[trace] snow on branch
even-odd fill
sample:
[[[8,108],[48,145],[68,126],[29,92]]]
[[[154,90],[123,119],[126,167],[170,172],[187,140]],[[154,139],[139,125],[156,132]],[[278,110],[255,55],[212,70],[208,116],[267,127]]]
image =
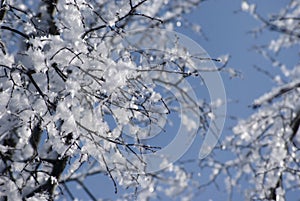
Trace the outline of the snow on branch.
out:
[[[300,87],[300,80],[296,80],[289,83],[278,88],[273,89],[271,92],[265,94],[259,98],[255,100],[253,104],[252,105],[253,108],[257,108],[264,104],[265,103],[269,103],[273,101],[273,99],[277,98],[290,91],[296,88]]]

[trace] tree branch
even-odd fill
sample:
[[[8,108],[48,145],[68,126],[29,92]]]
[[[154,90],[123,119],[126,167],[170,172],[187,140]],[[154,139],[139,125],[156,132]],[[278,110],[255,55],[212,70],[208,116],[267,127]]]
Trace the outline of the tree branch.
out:
[[[259,98],[255,100],[252,106],[254,109],[259,107],[265,103],[268,103],[272,102],[273,99],[277,98],[290,91],[299,87],[300,87],[300,80],[297,80],[292,82],[275,89]]]
[[[8,30],[17,34],[27,39],[28,41],[30,38],[30,37],[24,33],[12,28],[5,26],[1,26],[0,29]]]

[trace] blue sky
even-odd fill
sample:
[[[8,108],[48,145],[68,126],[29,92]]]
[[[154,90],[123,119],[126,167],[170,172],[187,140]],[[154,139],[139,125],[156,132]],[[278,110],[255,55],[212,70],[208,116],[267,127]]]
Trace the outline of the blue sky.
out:
[[[233,111],[232,115],[236,115],[235,110],[240,111],[241,108],[245,113],[240,117],[246,117],[252,111],[248,111],[247,106],[251,104],[252,100],[265,92],[273,86],[273,83],[264,75],[256,71],[252,66],[255,64],[263,68],[272,70],[270,63],[266,61],[263,57],[250,49],[255,45],[266,44],[267,40],[262,43],[260,38],[255,39],[251,34],[247,33],[260,25],[259,22],[255,21],[248,13],[239,12],[241,1],[237,0],[224,1],[220,0],[213,0],[202,3],[199,8],[189,15],[188,18],[192,21],[201,25],[204,33],[207,36],[208,40],[202,38],[189,33],[190,37],[200,44],[212,57],[217,57],[224,54],[230,54],[231,58],[228,67],[232,67],[241,72],[242,74],[242,79],[235,79],[229,80],[227,75],[223,73],[223,77],[228,98],[234,101],[238,100],[239,104],[232,103],[228,102],[229,114]],[[261,10],[263,13],[271,11],[278,11],[282,6],[281,1],[276,1],[276,3],[269,1],[261,1],[257,10]],[[264,33],[263,38],[271,37],[274,34]],[[239,109],[235,107],[241,107]]]
[[[240,11],[242,1],[238,0],[232,0],[228,1],[222,0],[210,0],[204,2],[193,12],[186,17],[191,21],[200,24],[207,40],[183,28],[179,28],[178,32],[184,33],[201,45],[208,53],[212,58],[216,58],[221,55],[226,54],[232,55],[227,67],[234,68],[242,73],[242,78],[229,79],[229,76],[223,73],[222,75],[228,99],[226,124],[222,134],[224,136],[233,134],[230,129],[238,121],[230,119],[233,117],[239,119],[246,118],[256,111],[249,107],[253,100],[275,87],[275,83],[268,77],[264,74],[257,71],[254,67],[255,65],[269,72],[273,75],[281,74],[278,68],[272,67],[271,63],[253,50],[253,45],[265,45],[269,43],[272,38],[276,38],[277,34],[267,31],[264,32],[256,38],[248,32],[262,25],[261,23],[252,18],[249,14]],[[276,1],[266,0],[264,1],[252,1],[249,3],[257,3],[258,13],[266,17],[271,13],[276,13],[287,4],[287,1]],[[288,68],[292,68],[295,63],[296,65],[298,58],[296,49],[292,49],[285,52],[280,52],[279,57],[286,63]],[[215,201],[220,200],[224,200],[226,195],[220,192],[217,192],[215,188],[199,193],[199,199],[206,200],[210,198]],[[234,197],[234,200],[242,200],[242,198]],[[245,183],[243,185],[247,186],[249,184]]]
[[[229,117],[245,118],[255,111],[249,107],[252,101],[276,85],[265,75],[257,71],[253,66],[256,65],[268,71],[273,75],[280,74],[279,70],[271,66],[271,63],[257,53],[251,48],[255,45],[260,45],[267,44],[272,37],[277,35],[267,31],[257,38],[247,33],[261,24],[252,18],[249,14],[240,11],[241,0],[209,0],[204,2],[190,14],[184,17],[191,21],[200,24],[207,39],[194,33],[183,27],[176,28],[177,31],[188,36],[202,46],[213,59],[225,54],[230,54],[231,56],[228,66],[234,68],[242,73],[242,78],[229,79],[229,76],[225,73],[222,74],[226,91],[227,92],[228,104],[227,120],[223,134],[223,136],[232,134],[230,128],[237,122]],[[99,196],[110,197],[114,197],[114,191],[112,183],[108,177],[104,176],[95,178],[91,178],[88,186],[92,192],[99,192]],[[264,15],[268,13],[277,13],[286,3],[286,1],[272,0],[267,0],[263,1],[255,1],[258,5],[258,12]],[[216,194],[213,189],[199,193],[199,199],[207,201],[209,197],[213,200],[224,200],[224,194]],[[281,57],[288,61],[288,67],[292,67],[293,64],[297,62],[297,58],[296,54],[290,53],[282,53]],[[200,144],[195,143],[184,157],[190,157]],[[199,171],[195,168],[195,172]]]
[[[265,75],[257,71],[253,66],[256,65],[266,70],[270,71],[271,74],[275,75],[281,72],[277,69],[272,67],[270,62],[257,53],[252,49],[254,45],[266,45],[277,34],[266,31],[262,33],[259,37],[255,38],[248,32],[262,25],[261,23],[252,18],[249,14],[240,11],[241,0],[232,0],[228,1],[220,0],[210,0],[204,2],[193,12],[186,17],[194,23],[199,23],[202,27],[204,34],[207,36],[208,40],[189,32],[185,33],[189,36],[203,47],[211,57],[215,58],[224,54],[230,54],[231,58],[228,67],[234,68],[242,73],[242,79],[235,79],[229,80],[227,75],[223,73],[223,77],[228,98],[233,101],[238,100],[238,104],[228,102],[228,115],[237,115],[242,118],[246,117],[254,111],[247,107],[253,100],[274,87],[274,83]],[[288,3],[285,1],[279,1],[266,0],[262,1],[251,1],[251,3],[258,3],[257,9],[259,13],[266,17],[270,13],[276,13]],[[284,58],[285,62],[289,61],[289,68],[296,63],[298,58],[295,51],[293,52],[284,53],[280,56]],[[185,32],[186,29],[179,29],[178,32]]]

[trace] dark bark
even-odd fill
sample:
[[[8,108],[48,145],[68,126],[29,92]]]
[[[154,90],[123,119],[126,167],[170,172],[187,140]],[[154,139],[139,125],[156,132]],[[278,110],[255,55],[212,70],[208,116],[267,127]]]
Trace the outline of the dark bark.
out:
[[[6,11],[6,7],[5,0],[1,0],[0,5],[0,21],[2,21],[4,19]]]

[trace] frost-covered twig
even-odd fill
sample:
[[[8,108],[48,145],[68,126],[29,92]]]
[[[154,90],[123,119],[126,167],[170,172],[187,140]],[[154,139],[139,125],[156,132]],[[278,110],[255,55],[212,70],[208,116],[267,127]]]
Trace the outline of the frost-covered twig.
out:
[[[253,104],[252,105],[253,108],[255,108],[259,107],[264,104],[268,104],[272,102],[273,100],[274,99],[279,97],[292,90],[294,90],[300,87],[300,80],[296,80],[284,85],[276,88],[274,89],[270,92],[265,94],[259,98],[255,100]]]

